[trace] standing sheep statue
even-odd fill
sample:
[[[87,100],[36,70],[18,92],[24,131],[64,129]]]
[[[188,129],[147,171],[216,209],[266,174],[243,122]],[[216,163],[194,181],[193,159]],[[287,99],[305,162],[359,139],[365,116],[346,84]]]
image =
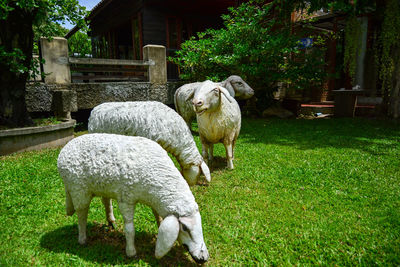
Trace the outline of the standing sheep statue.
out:
[[[191,123],[196,116],[196,114],[193,109],[192,102],[193,95],[195,90],[201,86],[202,82],[196,82],[183,85],[176,90],[174,97],[174,101],[175,107],[178,113],[182,116],[191,130]],[[254,95],[254,91],[241,77],[236,75],[232,75],[225,80],[221,82],[215,84],[227,89],[230,95],[239,99],[249,99]]]
[[[124,221],[124,229],[126,240],[126,254],[130,257],[136,255],[134,240],[135,230],[133,221],[136,202],[140,202],[149,205],[164,219],[159,227],[158,236],[156,243],[155,258],[161,258],[169,251],[177,239],[188,248],[189,252],[196,262],[206,262],[209,256],[203,237],[200,212],[188,185],[163,148],[155,142],[145,138],[110,134],[87,134],[74,139],[67,144],[61,151],[58,158],[58,169],[64,183],[66,195],[66,209],[67,215],[72,216],[76,210],[78,219],[79,243],[84,245],[87,241],[86,228],[89,205],[93,196],[98,196],[102,197],[109,223],[114,220],[112,207],[110,199],[116,199]]]
[[[235,99],[231,96],[225,88],[221,87],[210,81],[204,81],[201,85],[194,93],[194,96],[192,101],[197,117],[200,138],[202,145],[202,154],[204,159],[208,159],[210,163],[213,159],[213,144],[222,142],[225,146],[227,161],[227,167],[232,170],[233,168],[234,147],[240,131],[241,125],[241,114],[239,106]]]
[[[89,120],[88,127],[89,133],[111,133],[145,137],[157,142],[166,150],[175,156],[182,168],[182,172],[189,185],[195,185],[202,171],[208,183],[212,180],[209,169],[207,165],[203,160],[197,148],[191,133],[184,121],[174,110],[159,102],[150,101],[136,102],[114,102],[104,103],[95,107],[92,111]]]

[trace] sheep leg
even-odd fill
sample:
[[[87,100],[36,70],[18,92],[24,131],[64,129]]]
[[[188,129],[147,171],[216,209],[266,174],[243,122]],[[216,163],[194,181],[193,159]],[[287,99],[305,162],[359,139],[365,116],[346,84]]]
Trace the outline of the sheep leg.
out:
[[[114,229],[115,218],[113,213],[113,209],[112,202],[110,198],[102,197],[102,202],[105,208],[106,216],[107,222],[108,220],[108,225],[112,227]]]
[[[224,143],[225,149],[226,149],[227,165],[228,169],[234,169],[233,164],[233,154],[232,143]]]
[[[209,147],[209,151],[208,158],[209,162],[212,162],[214,158],[213,157],[213,144],[210,144]]]
[[[207,163],[208,164],[212,162],[207,162],[209,158],[208,154],[209,148],[209,147],[208,143],[202,142],[202,156],[203,158]]]
[[[79,235],[78,240],[79,244],[83,245],[86,244],[87,238],[86,233],[88,212],[90,204],[92,197],[88,192],[82,192],[78,193],[74,192],[70,192],[71,199],[75,208],[77,214],[78,220],[78,227]]]
[[[124,220],[124,229],[126,240],[126,254],[128,257],[132,257],[136,255],[136,252],[134,244],[135,230],[133,222],[134,214],[134,209],[135,209],[134,205],[131,205],[127,203],[121,202],[119,204],[119,208]]]
[[[162,217],[158,215],[157,211],[156,210],[152,208],[153,215],[154,215],[156,219],[157,225],[159,227],[162,220]]]
[[[234,149],[236,142],[236,138],[234,141],[233,139],[232,146],[232,158],[234,161]]]
[[[65,187],[66,199],[66,213],[68,216],[72,216],[75,212],[75,209],[73,205],[72,199],[70,194]]]
[[[84,245],[86,244],[87,240],[86,231],[87,223],[87,219],[89,206],[85,207],[87,208],[84,208],[76,210],[77,215],[78,219],[78,225],[79,235],[78,240],[79,244]]]

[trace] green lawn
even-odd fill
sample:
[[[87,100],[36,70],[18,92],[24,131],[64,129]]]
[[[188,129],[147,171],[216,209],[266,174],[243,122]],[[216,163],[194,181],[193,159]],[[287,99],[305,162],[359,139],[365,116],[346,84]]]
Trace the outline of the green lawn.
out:
[[[225,169],[225,153],[222,144],[215,146],[216,162],[213,166],[211,186],[196,186],[192,188],[202,215],[204,236],[210,255],[208,266],[255,265],[363,265],[400,265],[400,122],[357,118],[353,119],[285,120],[244,119],[235,152],[235,169],[231,171]],[[156,224],[150,209],[141,205],[137,207],[135,216],[137,257],[133,259],[125,258],[121,215],[115,210],[118,225],[116,231],[106,227],[103,208],[99,199],[94,199],[89,212],[88,225],[89,244],[83,248],[77,241],[77,216],[67,217],[65,213],[63,184],[57,172],[56,162],[59,149],[13,155],[0,158],[0,266],[24,266],[31,265],[62,266],[119,265],[195,265],[188,254],[178,243],[160,262],[153,257],[157,230]]]

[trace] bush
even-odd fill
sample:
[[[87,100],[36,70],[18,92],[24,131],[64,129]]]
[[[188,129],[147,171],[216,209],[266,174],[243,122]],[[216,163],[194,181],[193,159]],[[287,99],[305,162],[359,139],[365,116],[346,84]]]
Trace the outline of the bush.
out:
[[[171,60],[181,68],[182,74],[181,79],[202,81],[206,79],[220,81],[233,74],[240,75],[255,89],[259,109],[266,107],[272,98],[272,93],[277,90],[278,83],[283,82],[291,89],[305,89],[320,84],[325,77],[323,52],[323,48],[315,48],[323,42],[322,38],[314,38],[314,48],[303,48],[299,44],[299,37],[305,38],[304,32],[298,30],[294,33],[291,32],[291,21],[274,15],[273,5],[258,5],[253,0],[236,8],[231,8],[229,15],[223,15],[224,27],[218,30],[210,29],[198,34],[198,38],[193,37],[182,44],[181,49]]]

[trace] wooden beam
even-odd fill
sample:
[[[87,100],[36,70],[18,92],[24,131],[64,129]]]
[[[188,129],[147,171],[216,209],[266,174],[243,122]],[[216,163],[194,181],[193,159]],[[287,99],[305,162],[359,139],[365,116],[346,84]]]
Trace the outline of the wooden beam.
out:
[[[153,61],[133,60],[114,59],[94,58],[77,58],[69,57],[68,60],[69,64],[81,64],[102,65],[114,65],[135,66],[153,66],[155,63]]]
[[[147,70],[126,69],[118,68],[84,68],[80,67],[72,68],[71,66],[71,71],[77,72],[96,73],[108,72],[125,73],[134,73],[138,72],[143,73],[147,73]]]
[[[72,78],[72,80],[88,80],[107,81],[111,80],[118,81],[142,81],[146,80],[146,77],[138,77],[120,76],[80,76],[76,75],[78,76],[73,75]]]

